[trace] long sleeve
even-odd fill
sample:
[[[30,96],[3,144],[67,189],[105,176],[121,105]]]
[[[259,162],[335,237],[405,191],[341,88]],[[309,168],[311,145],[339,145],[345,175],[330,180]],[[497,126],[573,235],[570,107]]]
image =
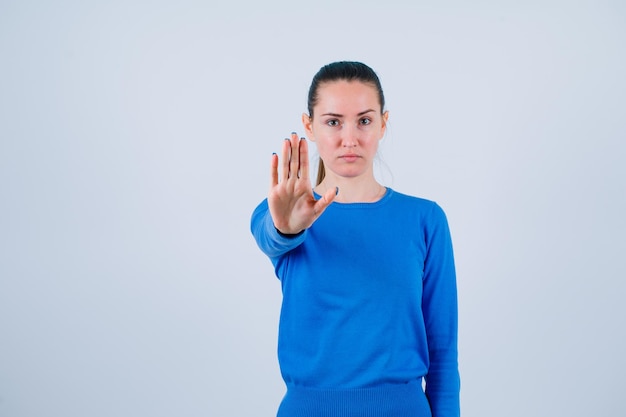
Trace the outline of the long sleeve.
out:
[[[265,199],[257,206],[252,215],[251,222],[251,231],[259,247],[270,259],[275,267],[280,257],[298,246],[304,242],[307,232],[306,230],[300,234],[293,236],[289,236],[281,235],[276,229],[270,214],[267,199]]]
[[[457,339],[458,317],[456,277],[452,245],[448,224],[443,210],[437,205],[433,205],[426,233],[427,252],[424,266],[423,289],[423,300],[422,305],[427,337],[429,356],[429,369],[426,378],[426,394],[430,403],[433,417],[456,417],[460,415],[459,393],[460,387],[460,380],[458,370],[458,360]]]

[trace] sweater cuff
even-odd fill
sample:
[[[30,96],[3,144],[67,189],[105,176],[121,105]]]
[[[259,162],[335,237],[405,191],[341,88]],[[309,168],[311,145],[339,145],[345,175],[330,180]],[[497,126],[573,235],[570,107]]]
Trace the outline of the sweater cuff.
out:
[[[279,231],[274,225],[274,227],[276,231],[281,237],[290,238],[295,238],[301,236],[305,231],[305,229],[304,229],[299,232],[295,234],[286,234]]]

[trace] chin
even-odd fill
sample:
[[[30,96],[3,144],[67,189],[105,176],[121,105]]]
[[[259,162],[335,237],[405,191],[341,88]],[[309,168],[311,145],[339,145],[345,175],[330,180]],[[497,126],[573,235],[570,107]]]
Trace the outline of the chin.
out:
[[[355,171],[357,170],[337,170],[332,172],[339,177],[346,178],[355,178],[360,176],[366,172],[362,170]]]

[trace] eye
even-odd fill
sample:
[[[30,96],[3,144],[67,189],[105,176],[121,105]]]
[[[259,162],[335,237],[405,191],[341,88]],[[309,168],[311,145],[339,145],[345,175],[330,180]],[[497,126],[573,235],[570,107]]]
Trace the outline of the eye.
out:
[[[339,120],[335,119],[331,119],[326,122],[326,123],[328,126],[335,127],[340,125]]]
[[[363,125],[367,125],[371,124],[372,120],[369,118],[365,117],[360,120],[360,124]]]

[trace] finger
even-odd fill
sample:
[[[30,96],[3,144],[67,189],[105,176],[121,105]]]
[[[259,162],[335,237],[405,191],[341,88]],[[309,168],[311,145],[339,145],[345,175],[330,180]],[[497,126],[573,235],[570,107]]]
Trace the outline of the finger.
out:
[[[309,180],[309,164],[308,149],[308,145],[306,140],[303,136],[300,140],[299,147],[300,169],[300,178],[304,180]]]
[[[325,209],[333,202],[337,195],[339,191],[338,187],[335,187],[335,189],[330,189],[316,202],[314,207],[314,211],[318,217],[322,214]]]
[[[299,164],[300,160],[299,153],[298,148],[299,150],[299,139],[296,132],[292,132],[291,137],[289,142],[291,149],[289,168],[290,172],[289,173],[289,177],[293,179],[297,179],[299,170]]]
[[[289,139],[285,139],[283,143],[282,154],[282,162],[281,166],[282,170],[282,180],[285,181],[289,178],[289,168],[290,154],[290,150],[291,148]]]
[[[270,184],[271,188],[275,187],[278,183],[278,157],[276,153],[273,153],[271,158],[270,171]]]

